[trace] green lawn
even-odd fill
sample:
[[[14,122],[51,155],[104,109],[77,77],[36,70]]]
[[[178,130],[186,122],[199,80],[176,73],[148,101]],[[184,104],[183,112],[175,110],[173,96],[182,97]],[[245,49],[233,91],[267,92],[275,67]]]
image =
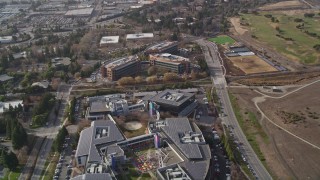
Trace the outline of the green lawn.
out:
[[[231,45],[235,43],[235,40],[228,36],[224,35],[219,35],[221,36],[218,36],[214,38],[209,38],[208,40],[212,42],[214,42],[218,44],[229,44]]]
[[[17,169],[13,171],[9,171],[5,174],[4,178],[0,178],[0,180],[9,180],[7,179],[14,180],[18,180],[19,177],[21,173],[21,167],[17,167]],[[10,174],[10,179],[9,177]]]
[[[267,44],[274,49],[292,60],[299,61],[305,64],[320,64],[320,52],[317,52],[313,47],[315,44],[320,44],[320,20],[318,15],[313,18],[305,18],[303,14],[299,15],[286,15],[274,12],[261,12],[257,15],[251,14],[241,14],[241,20],[244,24],[248,24],[252,34],[256,36],[259,41]],[[271,19],[264,16],[266,14],[270,14],[280,22],[272,22]],[[319,37],[313,37],[307,34],[305,31],[316,33]],[[297,22],[293,21],[297,18],[303,19],[303,22]],[[299,24],[305,26],[301,29],[297,28]],[[293,40],[286,40],[283,38],[290,38]],[[278,27],[280,31],[276,29]]]

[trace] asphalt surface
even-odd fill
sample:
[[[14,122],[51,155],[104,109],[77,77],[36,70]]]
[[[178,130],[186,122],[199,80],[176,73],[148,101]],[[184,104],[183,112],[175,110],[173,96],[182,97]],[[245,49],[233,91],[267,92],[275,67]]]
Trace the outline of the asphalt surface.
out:
[[[223,114],[221,118],[224,124],[228,126],[231,125],[233,128],[233,132],[236,140],[242,143],[243,153],[244,156],[249,165],[253,168],[253,173],[257,179],[261,179],[265,180],[272,179],[272,178],[255,153],[250,145],[239,124],[235,116],[229,97],[227,88],[227,84],[224,75],[224,68],[220,63],[219,53],[215,44],[211,42],[202,39],[196,41],[202,48],[204,55],[210,71],[211,78],[213,82],[213,86],[215,86],[218,95],[222,104]]]
[[[42,171],[46,168],[44,167],[46,160],[48,157],[51,150],[52,145],[57,133],[61,127],[61,122],[62,122],[65,109],[65,107],[69,98],[70,93],[71,89],[71,86],[66,84],[61,84],[58,89],[56,96],[57,100],[61,99],[61,104],[58,112],[58,116],[50,116],[50,118],[48,126],[39,128],[34,131],[36,132],[31,132],[37,136],[42,137],[46,137],[43,143],[41,145],[40,143],[36,144],[36,145],[32,151],[36,151],[30,155],[28,160],[19,178],[20,179],[27,179],[28,175],[32,173],[31,179],[36,180],[40,179]],[[36,161],[33,171],[32,168],[33,164]],[[50,113],[53,114],[54,112]]]
[[[30,177],[31,172],[32,174],[33,169],[33,165],[36,160],[38,153],[43,141],[43,138],[38,138],[35,143],[34,147],[30,154],[26,164],[22,170],[22,171],[19,177],[19,180],[23,180],[31,178]]]

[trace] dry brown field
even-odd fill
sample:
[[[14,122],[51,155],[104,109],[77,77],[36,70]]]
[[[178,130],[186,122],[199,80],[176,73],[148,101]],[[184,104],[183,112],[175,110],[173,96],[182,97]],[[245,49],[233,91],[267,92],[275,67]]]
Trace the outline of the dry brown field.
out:
[[[238,104],[241,104],[242,116],[245,117],[247,111],[255,113],[257,120],[261,122],[264,131],[268,136],[268,141],[265,141],[259,137],[256,138],[260,148],[266,160],[266,163],[271,173],[277,179],[319,179],[320,175],[320,150],[310,145],[291,135],[267,121],[265,118],[261,121],[261,116],[254,104],[253,98],[263,96],[249,89],[241,88],[234,88],[229,90],[237,97]],[[291,94],[283,98],[277,99],[266,98],[266,101],[258,103],[259,106],[265,115],[275,123],[297,136],[319,147],[320,147],[320,100],[319,95],[320,81],[299,91]]]
[[[230,61],[237,67],[239,68],[247,74],[251,74],[269,72],[276,72],[277,70],[277,69],[267,63],[256,55],[252,55],[254,56],[245,56],[233,57],[229,57]]]
[[[305,7],[307,6],[303,3],[297,0],[294,0],[290,1],[284,1],[276,3],[270,4],[265,5],[259,8],[259,10],[272,10],[283,9],[300,8]]]

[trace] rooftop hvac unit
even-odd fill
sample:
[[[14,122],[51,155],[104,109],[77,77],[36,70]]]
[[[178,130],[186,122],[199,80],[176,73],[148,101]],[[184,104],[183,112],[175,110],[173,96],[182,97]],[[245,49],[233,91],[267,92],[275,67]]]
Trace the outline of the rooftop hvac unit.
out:
[[[103,129],[102,131],[102,135],[105,136],[107,132],[106,129]]]

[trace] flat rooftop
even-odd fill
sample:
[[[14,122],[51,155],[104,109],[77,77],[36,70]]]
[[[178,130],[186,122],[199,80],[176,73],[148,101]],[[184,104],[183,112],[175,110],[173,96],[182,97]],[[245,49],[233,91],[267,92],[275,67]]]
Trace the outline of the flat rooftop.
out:
[[[161,61],[171,63],[178,64],[184,61],[188,61],[189,63],[189,59],[181,56],[173,55],[169,53],[163,53],[159,54],[152,54],[150,55],[150,59],[154,59],[158,61]]]
[[[166,125],[161,127],[163,131],[174,143],[188,159],[202,159],[203,157],[201,152],[199,146],[200,143],[205,145],[205,142],[199,142],[199,143],[195,142],[194,143],[190,142],[184,142],[182,139],[182,135],[186,133],[187,132],[193,132],[193,129],[192,128],[188,119],[186,118],[168,118],[164,121],[166,121]],[[194,132],[195,134],[196,133],[201,134],[201,130],[200,132]]]
[[[1,102],[0,103],[0,113],[3,113],[5,109],[9,109],[10,106],[14,107],[14,108],[19,106],[20,105],[18,104],[23,105],[23,101],[21,100],[17,100],[15,101]]]
[[[51,60],[52,66],[56,66],[63,65],[67,66],[71,64],[71,59],[67,57],[56,57],[58,58],[54,58]]]
[[[104,44],[108,44],[117,43],[119,42],[119,36],[105,36],[103,37],[102,37],[100,41],[100,45]]]
[[[200,135],[204,139],[200,130],[197,125],[189,121],[188,118],[166,118],[165,120],[153,122],[148,125],[152,132],[160,132],[161,136],[164,136],[173,142],[168,142],[175,151],[179,152],[180,156],[184,160],[181,162],[177,162],[173,164],[167,164],[167,167],[160,168],[156,171],[162,176],[162,179],[172,179],[172,175],[171,178],[167,178],[167,173],[173,172],[177,172],[170,175],[176,174],[178,176],[183,176],[184,173],[187,172],[189,178],[194,179],[205,179],[208,172],[211,156],[210,146],[203,141],[198,143],[196,142],[183,142],[182,136],[191,132]],[[165,171],[170,168],[169,172]],[[179,166],[178,168],[177,163]]]
[[[182,167],[177,164],[174,164],[172,165],[160,168],[157,170],[161,180],[173,180],[180,179],[187,180],[191,180],[191,179],[187,173],[186,173]]]
[[[179,106],[190,99],[194,94],[190,93],[183,92],[170,90],[164,90],[153,97],[149,99],[154,102],[159,103],[170,104],[175,106]]]
[[[98,113],[110,111],[110,108],[107,108],[107,102],[97,101],[96,102],[92,102],[90,106],[90,113]]]
[[[114,68],[119,67],[123,65],[125,65],[129,63],[135,62],[137,60],[137,56],[127,56],[129,57],[125,57],[117,60],[106,65],[104,66],[107,68]]]
[[[149,38],[153,38],[154,37],[153,33],[138,33],[136,34],[127,34],[126,38],[127,40],[138,39]]]
[[[170,46],[177,43],[176,41],[163,41],[165,42],[161,42],[157,44],[153,45],[146,49],[146,51],[150,50],[154,51],[155,50],[160,50],[162,49]]]
[[[13,39],[13,37],[11,36],[0,36],[0,42],[3,41],[12,41]]]
[[[88,161],[91,162],[99,162],[101,161],[101,157],[97,149],[97,145],[116,143],[116,142],[124,140],[123,136],[113,121],[109,120],[97,120],[92,122],[90,127],[83,130],[80,135],[78,146],[76,152],[76,156],[88,156]]]
[[[6,75],[8,74],[2,74],[4,75],[0,75],[0,81],[3,82],[13,79],[13,77]]]
[[[71,180],[112,180],[112,178],[110,174],[108,173],[97,173],[93,174],[85,174],[79,175],[75,177],[71,178]]]

